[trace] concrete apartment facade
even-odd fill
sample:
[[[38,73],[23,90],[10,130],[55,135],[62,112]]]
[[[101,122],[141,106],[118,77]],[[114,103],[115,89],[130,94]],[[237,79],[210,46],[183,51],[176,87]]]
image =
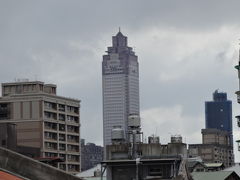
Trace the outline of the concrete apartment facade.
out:
[[[148,179],[162,179],[166,180],[175,179],[182,179],[187,180],[191,179],[186,167],[186,163],[185,158],[187,154],[187,145],[179,141],[175,141],[171,140],[171,143],[165,144],[163,145],[157,142],[146,144],[145,143],[135,144],[136,149],[137,158],[132,157],[132,152],[134,148],[130,148],[129,143],[119,143],[111,145],[107,145],[106,149],[107,153],[106,159],[102,163],[102,172],[107,171],[107,180],[117,180]]]
[[[99,146],[93,143],[86,143],[85,145],[85,139],[81,139],[81,170],[84,171],[92,168],[98,164],[100,164],[103,159],[103,147],[101,146]]]
[[[125,138],[127,138],[128,125],[128,116],[133,114],[139,116],[139,73],[138,58],[135,54],[131,47],[128,47],[127,38],[119,31],[116,36],[112,36],[112,47],[108,47],[107,54],[103,56],[102,67],[102,75],[103,97],[103,127],[104,143],[104,147],[111,144],[111,133],[113,128],[117,126],[122,128],[124,131]]]
[[[229,167],[233,165],[234,165],[234,160],[233,147],[231,144],[231,137],[227,131],[223,131],[216,129],[202,129],[202,144],[189,144],[189,156],[190,158],[200,156],[202,159],[204,163],[223,163],[225,167]]]
[[[2,147],[13,150],[14,151],[18,150],[17,149],[16,126],[16,124],[10,123],[0,123],[0,147]]]
[[[27,82],[2,83],[2,96],[0,99],[0,123],[15,123],[17,132],[17,145],[29,147],[40,148],[40,157],[60,157],[65,161],[58,164],[57,167],[65,171],[72,173],[76,173],[80,171],[80,154],[81,150],[80,141],[80,102],[79,100],[58,96],[56,94],[56,85],[50,84],[44,84],[43,82],[37,81],[30,82],[26,81]]]

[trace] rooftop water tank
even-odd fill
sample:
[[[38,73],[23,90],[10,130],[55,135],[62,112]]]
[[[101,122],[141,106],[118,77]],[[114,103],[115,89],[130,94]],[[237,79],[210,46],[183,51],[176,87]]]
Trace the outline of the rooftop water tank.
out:
[[[175,136],[171,136],[171,143],[182,143],[182,136],[180,135],[173,135]]]
[[[149,136],[148,139],[148,143],[151,144],[159,144],[160,142],[159,137],[157,136]]]
[[[137,115],[130,115],[128,118],[128,126],[131,127],[140,127],[140,117]]]
[[[119,140],[120,141],[124,139],[124,130],[120,127],[122,126],[115,126],[114,128],[113,126],[112,133],[112,140],[116,140],[115,141]]]

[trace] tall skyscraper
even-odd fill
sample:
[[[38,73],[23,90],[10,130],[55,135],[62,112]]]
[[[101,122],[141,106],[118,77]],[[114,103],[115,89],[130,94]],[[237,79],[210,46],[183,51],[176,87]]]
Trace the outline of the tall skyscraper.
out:
[[[209,101],[205,102],[205,124],[207,129],[209,128],[213,128],[221,130],[226,131],[228,132],[231,138],[231,144],[233,143],[232,132],[232,101],[228,100],[227,97],[227,93],[220,92],[219,93],[217,89],[213,94],[213,101]]]
[[[104,146],[111,144],[111,132],[114,126],[120,126],[125,132],[125,138],[127,135],[127,128],[128,116],[132,114],[139,115],[139,77],[138,58],[135,54],[131,47],[128,47],[127,41],[127,37],[125,36],[119,31],[116,36],[112,36],[112,47],[108,47],[107,54],[103,55],[102,68],[103,97],[103,126],[104,142]]]
[[[227,93],[219,92],[216,90],[213,94],[213,101],[209,101],[205,102],[205,112],[206,128],[213,128],[230,132],[231,134],[232,132],[232,102],[229,100],[227,100]]]

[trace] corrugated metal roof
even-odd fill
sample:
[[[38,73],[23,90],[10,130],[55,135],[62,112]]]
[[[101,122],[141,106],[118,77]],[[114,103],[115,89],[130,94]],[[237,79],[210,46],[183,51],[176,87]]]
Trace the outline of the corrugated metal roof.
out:
[[[84,177],[86,178],[82,178],[85,180],[101,180],[101,177]],[[103,177],[102,180],[106,180],[106,177]]]
[[[232,171],[218,171],[214,172],[195,172],[191,173],[193,177],[194,180],[224,180],[228,177],[233,173],[235,172]]]
[[[203,166],[204,168],[205,166],[202,162],[196,161],[189,161],[191,162],[187,162],[187,167],[190,168],[194,168],[195,165],[199,164]]]
[[[94,171],[101,170],[101,164],[97,164],[96,166],[92,168],[81,172],[75,175],[77,176],[85,179],[86,178],[92,178],[94,175]],[[104,176],[106,176],[106,170],[104,173]]]
[[[240,175],[240,167],[239,163],[235,163],[235,165],[231,167],[229,167],[223,170],[224,171],[233,171],[237,174],[238,174],[239,177]]]
[[[222,163],[205,163],[205,166],[210,167],[220,167],[224,164]]]

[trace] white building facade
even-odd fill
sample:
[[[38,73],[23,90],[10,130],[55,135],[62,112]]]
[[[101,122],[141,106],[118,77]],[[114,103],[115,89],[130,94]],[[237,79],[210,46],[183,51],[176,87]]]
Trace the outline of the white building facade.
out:
[[[104,142],[104,146],[111,144],[111,132],[114,126],[121,126],[125,133],[125,138],[127,135],[127,124],[128,116],[132,114],[139,115],[139,75],[138,58],[135,54],[131,47],[127,47],[127,37],[120,32],[118,32],[117,35],[112,37],[112,47],[108,47],[107,54],[103,56],[102,69],[103,96],[103,128]]]

